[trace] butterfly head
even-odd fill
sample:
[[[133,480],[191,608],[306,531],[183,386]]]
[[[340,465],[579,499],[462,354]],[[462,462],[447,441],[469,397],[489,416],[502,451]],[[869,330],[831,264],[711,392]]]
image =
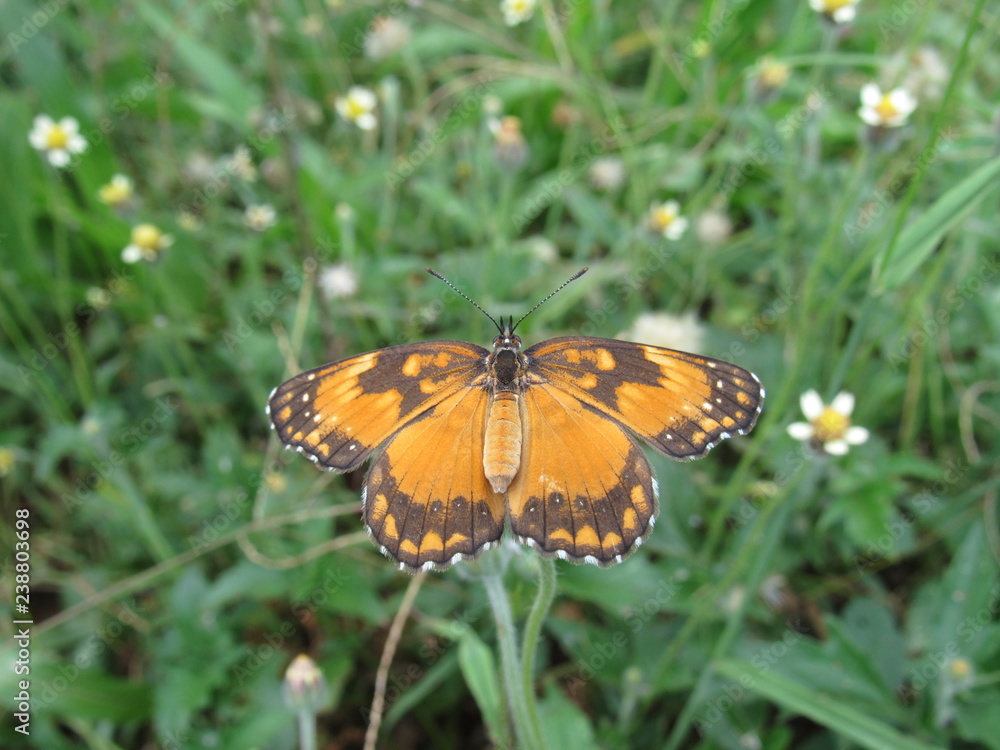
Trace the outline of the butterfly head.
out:
[[[514,323],[511,317],[508,322],[504,322],[501,317],[502,326],[498,324],[499,335],[494,338],[493,344],[495,353],[506,350],[516,352],[520,350],[521,344],[521,339],[513,333]]]

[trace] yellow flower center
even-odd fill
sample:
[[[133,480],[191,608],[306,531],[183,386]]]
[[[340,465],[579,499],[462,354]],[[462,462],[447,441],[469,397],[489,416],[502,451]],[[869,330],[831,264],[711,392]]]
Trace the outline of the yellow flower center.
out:
[[[883,120],[889,120],[899,115],[899,111],[892,102],[890,93],[882,96],[882,98],[878,105],[874,108],[875,110]]]
[[[0,449],[0,477],[8,475],[12,470],[16,462],[15,456],[13,452],[10,448],[4,447]]]
[[[677,218],[676,214],[663,207],[655,208],[651,217],[651,222],[654,228],[659,230],[663,230],[670,226]]]
[[[132,185],[128,180],[114,179],[109,183],[99,188],[99,197],[101,201],[109,205],[115,206],[126,202],[132,196]]]
[[[826,406],[821,414],[812,422],[817,440],[824,443],[834,440],[843,439],[851,423],[851,419],[830,407]]]
[[[963,678],[969,675],[971,668],[970,662],[963,658],[954,658],[949,665],[949,670],[953,678]]]
[[[509,3],[509,7],[512,12],[523,13],[529,10],[529,3],[525,0],[513,0]]]
[[[56,150],[65,149],[69,141],[69,134],[58,124],[52,127],[47,134],[46,145],[49,150]]]
[[[824,4],[825,12],[831,14],[844,7],[852,4],[852,0],[825,0]]]
[[[350,120],[355,120],[368,113],[367,107],[356,99],[350,97],[347,102],[347,115]]]
[[[161,245],[163,236],[161,231],[155,226],[150,224],[142,224],[135,227],[132,231],[132,242],[140,248],[150,250],[159,250]]]
[[[774,61],[768,61],[760,68],[759,80],[765,87],[774,89],[783,86],[789,78],[790,74],[790,67],[786,64]]]

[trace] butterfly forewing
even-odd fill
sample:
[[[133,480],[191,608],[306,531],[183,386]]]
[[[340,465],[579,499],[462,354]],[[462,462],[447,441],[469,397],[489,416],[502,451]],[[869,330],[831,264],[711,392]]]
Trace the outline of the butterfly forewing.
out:
[[[761,409],[764,391],[754,373],[724,361],[657,347],[608,339],[581,337],[553,338],[525,350],[532,382],[549,384],[562,389],[583,403],[620,422],[659,451],[672,458],[685,460],[702,457],[722,439],[748,432],[753,426]]]
[[[559,386],[541,385],[529,387],[522,398],[523,422],[531,426],[525,433],[521,466],[507,493],[513,534],[537,547],[542,552],[576,562],[607,564],[618,562],[638,545],[652,526],[657,510],[656,485],[643,452],[619,424],[582,403]]]
[[[505,508],[504,495],[493,492],[483,469],[484,432],[489,396],[485,389],[477,387],[458,391],[400,430],[391,440],[373,465],[366,482],[364,515],[367,526],[385,553],[409,569],[444,567],[464,557],[472,557],[498,540],[502,533]]]
[[[330,470],[344,472],[356,469],[383,443],[408,422],[463,388],[468,388],[483,378],[488,350],[473,344],[456,341],[441,341],[432,343],[408,344],[374,351],[304,372],[287,381],[272,392],[268,408],[273,427],[284,444],[306,454],[315,462]]]

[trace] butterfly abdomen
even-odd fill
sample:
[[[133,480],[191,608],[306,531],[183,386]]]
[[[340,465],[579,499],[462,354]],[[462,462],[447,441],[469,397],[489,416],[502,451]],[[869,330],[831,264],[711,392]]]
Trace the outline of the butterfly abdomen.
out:
[[[520,465],[522,441],[522,429],[520,415],[519,393],[501,390],[495,396],[489,408],[486,427],[483,459],[485,474],[496,493],[505,493],[513,479]]]

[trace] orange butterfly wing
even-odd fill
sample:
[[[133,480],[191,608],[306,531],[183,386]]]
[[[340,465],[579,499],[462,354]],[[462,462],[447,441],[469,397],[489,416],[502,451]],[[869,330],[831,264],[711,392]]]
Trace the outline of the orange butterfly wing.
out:
[[[371,468],[363,495],[365,522],[384,554],[399,562],[401,569],[444,568],[461,559],[473,557],[499,540],[504,529],[505,497],[494,492],[486,478],[483,466],[484,439],[489,393],[485,388],[475,387],[456,392],[404,427],[393,437]]]
[[[530,390],[534,383],[546,383],[563,390],[584,404],[619,422],[666,456],[680,460],[699,459],[724,438],[747,433],[754,425],[762,407],[764,390],[756,375],[731,363],[707,357],[651,346],[615,340],[585,337],[563,337],[541,342],[523,352],[528,361]]]
[[[537,548],[541,553],[576,562],[607,564],[619,562],[639,544],[652,527],[657,513],[657,486],[642,450],[617,422],[599,413],[558,384],[529,385],[522,399],[523,446],[520,467],[507,493],[513,534],[521,541]]]
[[[316,463],[331,471],[344,472],[355,470],[383,443],[409,422],[457,392],[473,386],[485,377],[485,359],[490,353],[482,347],[460,341],[436,341],[391,347],[362,354],[301,373],[276,388],[270,396],[267,410],[278,436],[287,447],[303,453]]]

